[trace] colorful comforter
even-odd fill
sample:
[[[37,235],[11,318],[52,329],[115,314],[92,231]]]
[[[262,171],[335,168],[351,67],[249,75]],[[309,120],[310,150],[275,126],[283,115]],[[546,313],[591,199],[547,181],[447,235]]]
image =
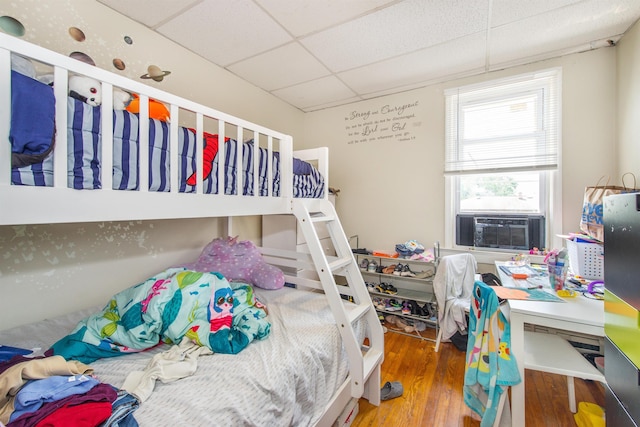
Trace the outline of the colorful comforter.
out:
[[[179,268],[171,268],[137,285],[116,294],[102,311],[82,320],[71,333],[54,344],[51,348],[53,354],[62,356],[68,360],[78,360],[84,363],[90,363],[100,358],[112,357],[151,348],[162,342],[177,343],[185,336],[199,345],[206,346],[216,353],[237,354],[255,339],[265,339],[269,334],[271,325],[266,318],[266,307],[255,298],[252,287],[245,283],[228,282],[220,273],[202,273]]]

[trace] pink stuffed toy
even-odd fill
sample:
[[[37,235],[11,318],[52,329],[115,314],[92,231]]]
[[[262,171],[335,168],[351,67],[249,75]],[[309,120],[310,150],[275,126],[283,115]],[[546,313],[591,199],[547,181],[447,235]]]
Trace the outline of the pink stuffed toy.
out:
[[[233,238],[216,238],[206,246],[196,262],[183,266],[189,269],[202,272],[220,272],[228,281],[241,281],[265,289],[281,289],[284,285],[284,273],[276,267],[265,263],[257,247],[250,241],[237,241],[237,237]]]

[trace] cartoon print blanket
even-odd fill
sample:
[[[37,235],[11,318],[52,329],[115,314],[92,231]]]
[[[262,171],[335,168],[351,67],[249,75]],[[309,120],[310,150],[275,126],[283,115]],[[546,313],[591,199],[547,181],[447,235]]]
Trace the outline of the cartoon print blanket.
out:
[[[216,353],[237,354],[255,339],[265,339],[270,333],[270,324],[266,318],[266,307],[257,300],[250,285],[237,282],[229,283],[221,274],[190,271],[183,268],[170,268],[141,283],[114,295],[102,311],[82,320],[71,333],[54,344],[51,348],[53,354],[62,356],[68,360],[78,360],[84,363],[90,363],[100,358],[112,357],[148,349],[160,343],[179,343],[184,336],[199,345],[206,346]]]

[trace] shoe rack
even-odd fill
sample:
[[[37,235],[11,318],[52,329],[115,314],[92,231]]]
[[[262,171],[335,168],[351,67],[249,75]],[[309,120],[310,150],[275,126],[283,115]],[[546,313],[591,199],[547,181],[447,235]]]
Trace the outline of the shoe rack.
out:
[[[390,332],[399,333],[434,342],[438,332],[438,322],[437,305],[433,289],[433,281],[438,263],[407,259],[382,257],[365,254],[354,254],[358,263],[363,278],[366,283],[377,312],[381,316],[381,320]],[[435,329],[435,335],[427,330],[420,330],[424,325],[428,329]]]

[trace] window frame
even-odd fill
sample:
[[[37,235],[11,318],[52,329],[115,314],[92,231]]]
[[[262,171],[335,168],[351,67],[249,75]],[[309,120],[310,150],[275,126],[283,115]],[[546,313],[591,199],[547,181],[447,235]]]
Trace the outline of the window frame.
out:
[[[541,96],[546,96],[546,90],[554,90],[553,95],[556,101],[555,110],[545,111],[538,117],[538,121],[547,119],[546,114],[555,114],[552,130],[555,134],[557,151],[555,164],[551,166],[533,166],[528,169],[520,166],[512,168],[507,167],[502,170],[492,169],[477,172],[467,171],[448,172],[445,161],[445,247],[469,250],[469,246],[456,246],[456,218],[459,213],[468,214],[513,215],[523,216],[528,215],[545,215],[545,240],[547,249],[562,246],[561,239],[556,236],[562,228],[562,217],[561,142],[562,104],[561,93],[562,71],[560,67],[506,78],[488,81],[480,84],[446,90],[445,133],[446,133],[445,144],[451,143],[452,132],[457,132],[461,127],[457,121],[461,110],[458,105],[452,108],[451,94],[462,90],[479,88],[482,92],[476,97],[471,96],[464,101],[466,106],[492,100],[497,101],[511,98],[521,91],[505,92],[503,88],[513,82],[525,82],[523,87],[527,87],[527,79],[533,79],[541,74],[548,74],[553,81],[550,86],[538,88],[543,92]],[[503,172],[507,173],[517,171],[539,172],[540,197],[539,202],[540,213],[518,213],[506,211],[468,211],[460,212],[460,175],[472,173],[477,174],[485,173],[490,175]],[[503,251],[500,249],[489,249],[472,247],[477,250]],[[546,103],[539,106],[544,109],[549,109]],[[445,145],[445,152],[451,149],[449,145]],[[491,87],[496,88],[497,94],[492,92]]]

